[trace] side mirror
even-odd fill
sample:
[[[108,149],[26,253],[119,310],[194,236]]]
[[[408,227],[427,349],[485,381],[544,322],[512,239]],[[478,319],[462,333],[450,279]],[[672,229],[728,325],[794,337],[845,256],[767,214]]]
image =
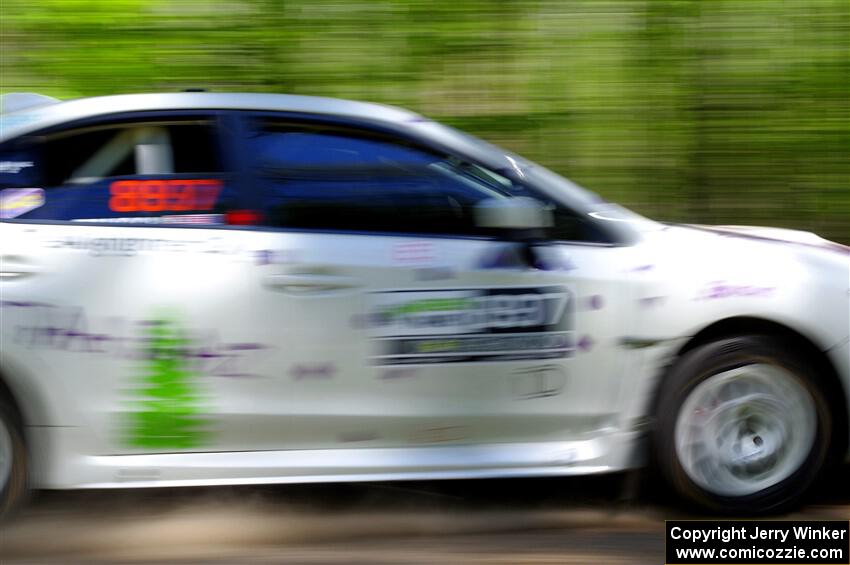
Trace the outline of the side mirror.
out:
[[[538,230],[553,226],[553,219],[551,211],[540,202],[532,198],[526,197],[515,197],[502,199],[487,199],[476,204],[474,212],[477,227],[504,230]]]

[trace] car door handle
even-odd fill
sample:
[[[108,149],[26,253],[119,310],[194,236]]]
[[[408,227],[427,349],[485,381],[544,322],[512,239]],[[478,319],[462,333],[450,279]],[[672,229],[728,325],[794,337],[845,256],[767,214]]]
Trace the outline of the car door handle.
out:
[[[321,274],[304,273],[302,274],[272,274],[267,276],[265,280],[265,285],[273,289],[291,292],[303,293],[312,292],[322,292],[353,288],[360,286],[359,282],[355,278],[341,275]]]

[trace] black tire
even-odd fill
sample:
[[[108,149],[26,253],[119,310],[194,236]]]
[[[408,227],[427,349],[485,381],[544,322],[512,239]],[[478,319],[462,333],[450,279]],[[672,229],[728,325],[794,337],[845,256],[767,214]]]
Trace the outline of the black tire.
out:
[[[662,387],[657,405],[653,442],[653,462],[665,481],[684,499],[709,511],[726,514],[755,515],[781,512],[795,506],[824,469],[828,460],[833,421],[828,401],[818,384],[818,376],[808,364],[793,353],[793,348],[781,341],[761,336],[743,336],[718,341],[695,348],[684,355],[675,363]],[[790,475],[780,481],[781,473],[777,472],[777,482],[749,493],[728,495],[716,474],[704,473],[696,480],[683,465],[676,448],[676,429],[684,403],[699,385],[716,376],[749,365],[767,366],[783,370],[793,378],[784,380],[795,387],[802,386],[812,399],[796,404],[808,416],[807,421],[816,423],[809,453],[803,457],[803,447],[797,449],[791,460],[802,458],[800,465],[789,464]],[[739,428],[737,446],[762,446],[760,437],[755,431],[752,438],[740,439],[742,434]],[[682,433],[701,428],[691,420],[689,429],[682,423]],[[720,450],[715,451],[696,459],[704,462]],[[704,418],[702,408],[696,408],[694,418]],[[743,467],[747,464],[742,456],[734,462]],[[722,469],[733,469],[724,459]],[[779,453],[788,442],[784,442],[774,451]],[[711,406],[707,411],[709,420],[713,414]],[[724,377],[719,377],[712,382],[720,383]],[[716,480],[716,491],[709,483]],[[700,430],[689,433],[699,436]],[[720,461],[722,457],[718,455],[713,461]],[[701,396],[699,391],[693,401]],[[717,439],[718,447],[723,440]],[[704,437],[715,437],[707,433]]]
[[[11,467],[7,478],[0,486],[0,519],[8,518],[16,510],[21,506],[28,493],[28,465],[29,459],[24,438],[22,425],[17,412],[0,396],[0,434],[7,434],[10,445]]]

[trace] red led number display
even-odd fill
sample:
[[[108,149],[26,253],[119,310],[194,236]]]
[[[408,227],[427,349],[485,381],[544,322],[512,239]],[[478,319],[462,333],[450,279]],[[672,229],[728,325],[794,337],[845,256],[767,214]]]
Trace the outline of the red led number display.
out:
[[[111,184],[109,206],[110,210],[118,212],[168,212],[207,210],[212,209],[222,188],[222,182],[217,179],[172,179],[170,180],[126,180],[116,181]]]

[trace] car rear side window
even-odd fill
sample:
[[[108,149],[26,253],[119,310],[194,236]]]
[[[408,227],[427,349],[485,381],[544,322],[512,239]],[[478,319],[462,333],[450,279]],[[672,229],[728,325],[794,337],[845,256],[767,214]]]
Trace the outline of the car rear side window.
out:
[[[39,137],[31,137],[21,145],[18,160],[32,165],[27,178],[0,179],[0,200],[5,218],[151,224],[220,223],[222,214],[231,208],[235,195],[226,182],[213,123],[205,120],[175,121],[170,120],[97,125],[52,133]]]
[[[286,123],[267,123],[251,138],[249,147],[267,204],[265,219],[270,226],[305,229],[431,234],[477,235],[473,214],[474,205],[486,198],[509,198],[519,191],[507,179],[451,157],[428,151],[392,137],[360,130]]]

